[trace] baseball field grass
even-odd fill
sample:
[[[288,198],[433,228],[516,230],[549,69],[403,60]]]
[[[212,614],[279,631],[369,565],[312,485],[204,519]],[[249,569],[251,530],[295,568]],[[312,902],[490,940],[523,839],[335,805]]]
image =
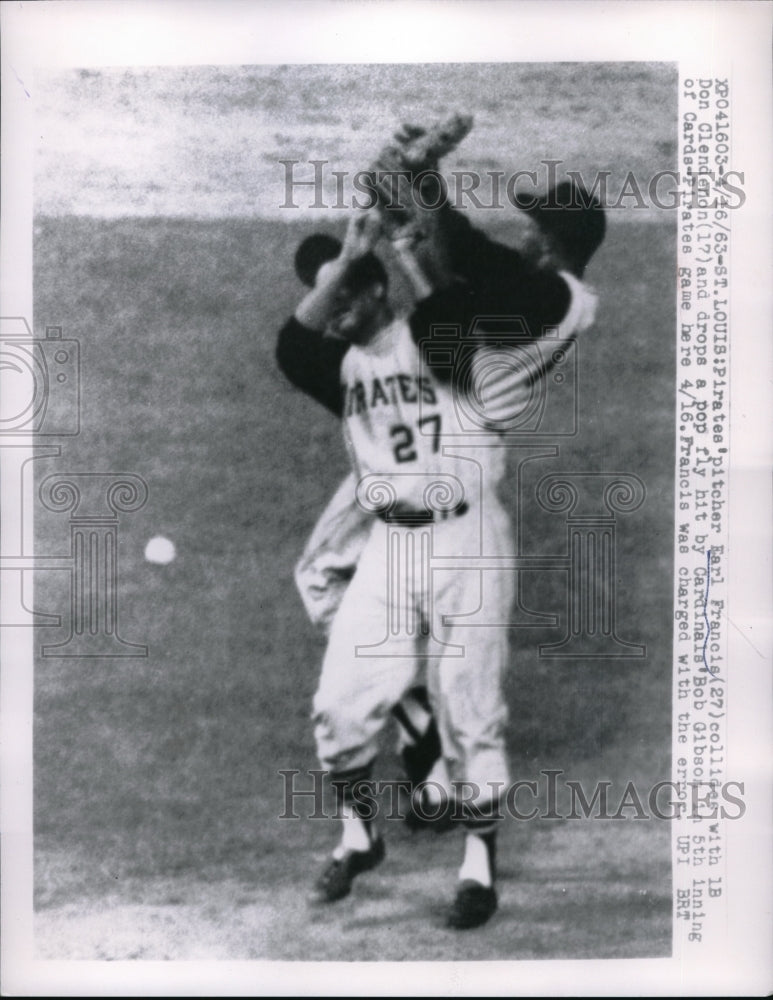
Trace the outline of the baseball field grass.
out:
[[[305,895],[338,836],[334,822],[279,817],[285,807],[282,770],[316,767],[309,714],[324,644],[305,617],[291,574],[313,524],[347,468],[337,420],[292,390],[275,368],[274,336],[302,292],[290,265],[296,242],[314,228],[340,233],[345,213],[284,211],[281,159],[327,158],[336,169],[360,170],[396,123],[474,110],[476,129],[450,165],[460,169],[509,170],[553,157],[586,175],[609,169],[619,190],[622,177],[674,166],[675,67],[657,64],[185,67],[58,71],[36,92],[40,141],[35,176],[34,327],[60,326],[81,348],[81,433],[62,442],[62,456],[34,462],[38,483],[52,472],[133,473],[148,483],[147,504],[119,518],[119,632],[125,641],[147,645],[148,657],[77,659],[36,657],[34,724],[35,944],[39,957],[73,959],[457,960],[652,957],[670,954],[672,906],[670,824],[625,810],[621,819],[509,819],[501,836],[500,910],[486,928],[460,935],[442,927],[462,847],[459,834],[410,833],[400,821],[386,820],[387,859],[336,906],[312,910]],[[671,707],[676,229],[672,212],[611,211],[608,237],[586,275],[601,297],[597,324],[576,347],[578,434],[560,441],[560,454],[526,464],[519,503],[512,474],[504,491],[521,520],[523,553],[558,556],[566,551],[566,514],[545,512],[535,501],[536,484],[547,472],[630,472],[646,486],[643,506],[617,518],[617,633],[647,649],[641,658],[601,660],[541,658],[538,645],[558,641],[566,629],[567,580],[564,571],[523,573],[523,605],[560,616],[557,627],[513,629],[506,692],[509,708],[508,747],[513,779],[545,783],[541,771],[560,770],[591,794],[597,781],[611,781],[611,812],[631,781],[641,795],[671,775]],[[64,617],[62,627],[36,630],[36,649],[68,636],[69,576],[58,569],[36,573],[35,607]],[[37,552],[65,556],[70,549],[67,516],[34,505]],[[178,558],[164,566],[145,561],[144,546],[156,534],[173,540]],[[504,211],[481,214],[480,222],[507,241],[518,221]],[[388,732],[376,777],[399,776]],[[407,288],[396,276],[393,298],[403,302]]]
[[[108,471],[140,474],[150,487],[147,505],[120,520],[120,635],[149,647],[148,658],[37,661],[35,694],[35,807],[36,945],[41,956],[79,958],[472,959],[664,956],[670,951],[670,824],[653,819],[591,820],[510,821],[502,837],[501,911],[486,929],[460,936],[441,927],[461,846],[459,835],[410,834],[398,821],[387,821],[388,858],[378,870],[359,879],[351,899],[321,911],[306,907],[305,891],[336,839],[335,823],[277,819],[285,806],[279,769],[316,767],[308,715],[323,646],[306,619],[292,582],[292,566],[318,514],[346,468],[338,423],[286,385],[273,363],[274,334],[301,291],[287,271],[292,249],[306,229],[266,220],[105,220],[40,217],[35,231],[36,319],[80,340],[82,355],[82,430],[55,462],[39,460],[40,471]],[[535,780],[550,767],[591,789],[595,780],[610,780],[618,801],[628,781],[643,790],[670,776],[673,339],[673,229],[665,224],[615,224],[588,277],[600,292],[599,322],[578,351],[580,432],[524,484],[533,493],[537,475],[559,470],[627,471],[639,476],[648,490],[643,508],[618,523],[618,635],[647,646],[644,658],[594,661],[539,658],[538,643],[560,639],[561,629],[514,629],[508,681],[510,763],[516,779]],[[531,503],[522,511],[526,552],[561,552],[566,522]],[[567,590],[563,572],[548,572],[524,577],[525,605],[561,614]],[[67,546],[66,518],[36,509],[39,551],[62,552]],[[67,573],[39,573],[38,606],[67,607]],[[164,567],[142,558],[147,539],[160,533],[174,540],[179,557]],[[387,742],[378,777],[398,774]],[[60,641],[60,629],[40,629],[39,641]]]

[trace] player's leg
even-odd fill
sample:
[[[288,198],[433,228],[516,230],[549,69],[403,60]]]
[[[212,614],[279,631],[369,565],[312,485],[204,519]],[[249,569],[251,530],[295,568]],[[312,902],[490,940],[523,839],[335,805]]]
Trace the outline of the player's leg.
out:
[[[509,779],[505,748],[507,709],[502,690],[502,679],[509,657],[508,629],[500,624],[507,621],[513,599],[512,573],[507,571],[449,571],[440,572],[434,604],[437,630],[442,630],[443,638],[464,648],[464,657],[441,657],[433,673],[432,686],[439,713],[441,737],[458,794],[465,832],[464,858],[459,871],[456,896],[448,918],[449,925],[461,929],[477,926],[489,919],[497,907],[496,880],[496,839],[502,816],[500,800]],[[492,553],[511,551],[512,543],[507,517],[492,503],[487,508],[482,551]],[[481,607],[493,625],[444,622],[444,615],[464,614]],[[452,530],[462,530],[458,523]]]
[[[417,668],[412,637],[388,636],[386,578],[386,534],[382,522],[377,522],[333,622],[314,705],[314,730],[320,764],[328,771],[335,790],[341,824],[341,841],[317,884],[316,899],[329,902],[347,895],[355,875],[376,865],[384,855],[383,843],[377,831],[372,795],[367,795],[380,734],[395,704],[415,684]]]
[[[393,709],[393,714],[397,722],[398,734],[397,748],[402,760],[406,775],[411,782],[415,784],[425,780],[430,773],[438,758],[441,750],[438,730],[430,704],[427,689],[423,684],[410,689]]]
[[[430,828],[436,832],[444,832],[450,828],[450,787],[448,771],[443,757],[439,731],[427,688],[423,684],[408,691],[393,709],[398,731],[398,748],[410,786],[405,792],[405,819],[411,829]]]
[[[353,576],[372,527],[372,515],[366,513],[354,499],[356,481],[353,473],[345,478],[319,518],[295,568],[295,583],[310,619],[328,636],[332,622]],[[421,797],[432,800],[435,785],[445,787],[444,768],[437,725],[429,705],[426,687],[422,685],[407,692],[393,710],[397,724],[398,748],[408,780],[413,787],[425,782]],[[414,809],[411,789],[406,789],[406,819],[413,829],[426,824],[426,818],[438,814],[435,802],[430,800],[425,811]],[[448,827],[439,821],[431,824],[438,831]]]

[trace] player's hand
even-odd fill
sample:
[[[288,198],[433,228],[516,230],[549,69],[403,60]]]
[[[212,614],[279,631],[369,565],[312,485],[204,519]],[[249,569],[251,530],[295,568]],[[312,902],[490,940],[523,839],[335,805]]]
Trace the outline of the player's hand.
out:
[[[394,133],[394,140],[401,144],[407,144],[427,134],[427,129],[422,126],[415,125],[410,123],[403,123],[398,131]]]
[[[428,129],[405,122],[393,136],[396,146],[385,147],[392,150],[396,161],[399,161],[400,166],[396,165],[391,169],[397,169],[409,167],[420,171],[425,170],[437,170],[439,166],[439,157],[435,151],[429,147]]]
[[[356,210],[350,219],[341,254],[349,261],[365,255],[373,249],[382,233],[382,223],[378,213],[372,210],[362,209]]]

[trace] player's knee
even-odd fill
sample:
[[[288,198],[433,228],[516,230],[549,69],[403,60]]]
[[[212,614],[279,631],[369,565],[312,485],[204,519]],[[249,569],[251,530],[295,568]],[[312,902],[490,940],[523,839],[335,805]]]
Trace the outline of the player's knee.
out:
[[[328,696],[325,692],[319,692],[314,700],[312,720],[317,731],[327,734],[329,738],[339,740],[343,734],[357,732],[359,720],[352,699]]]

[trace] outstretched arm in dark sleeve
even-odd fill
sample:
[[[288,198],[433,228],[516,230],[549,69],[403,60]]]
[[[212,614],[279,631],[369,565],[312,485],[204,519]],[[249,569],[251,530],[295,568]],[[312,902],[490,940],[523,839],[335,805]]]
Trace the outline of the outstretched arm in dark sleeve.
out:
[[[334,316],[337,306],[337,298],[345,281],[349,265],[370,250],[380,234],[380,222],[376,213],[355,213],[350,220],[345,240],[339,255],[322,266],[317,273],[314,284],[298,305],[293,316],[281,329],[277,341],[276,355],[278,366],[293,384],[320,402],[338,416],[342,415],[341,364],[350,344],[344,341],[324,335],[323,331]]]
[[[527,266],[517,254],[509,275],[489,274],[483,276],[475,283],[457,279],[445,286],[435,290],[418,301],[410,317],[411,332],[415,343],[420,344],[433,336],[433,328],[440,326],[458,329],[462,338],[472,337],[481,346],[498,342],[504,336],[518,334],[520,340],[532,341],[542,338],[547,327],[554,328],[566,318],[572,302],[572,293],[566,279],[556,271]],[[441,378],[448,375],[447,365],[442,363],[437,373]]]
[[[279,332],[276,349],[276,357],[279,368],[294,385],[319,402],[340,418],[343,408],[343,402],[341,382],[341,364],[349,345],[345,341],[326,336],[320,332],[304,326],[293,316],[285,324]]]

